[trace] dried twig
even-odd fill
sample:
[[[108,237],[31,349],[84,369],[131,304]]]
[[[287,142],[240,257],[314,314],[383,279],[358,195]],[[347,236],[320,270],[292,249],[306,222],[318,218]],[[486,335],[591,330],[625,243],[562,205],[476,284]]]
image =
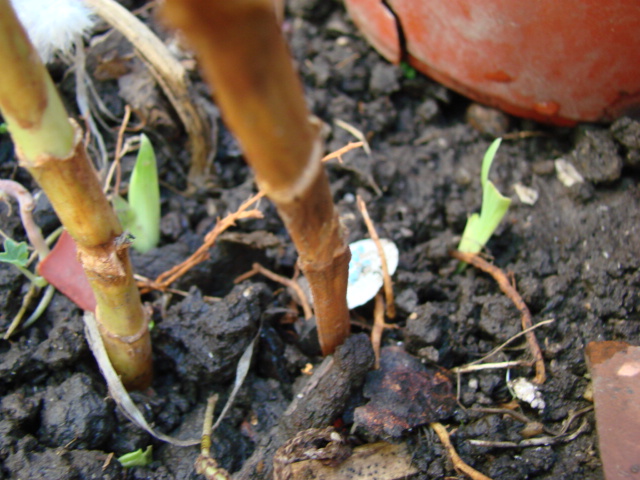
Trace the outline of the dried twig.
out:
[[[446,429],[442,424],[436,422],[429,425],[431,426],[438,436],[441,442],[445,447],[453,465],[456,470],[465,474],[474,480],[490,480],[492,479],[474,469],[463,461],[459,456],[456,451],[450,440],[448,431]]]
[[[236,284],[256,274],[261,274],[273,281],[281,284],[291,289],[295,294],[300,305],[304,312],[305,319],[308,320],[313,317],[313,312],[305,293],[298,283],[296,281],[277,274],[257,263],[253,263],[250,271],[237,277],[233,282]]]
[[[337,150],[326,155],[321,161],[326,162],[332,159],[337,158],[341,164],[343,162],[342,155],[356,148],[363,147],[365,143],[360,141],[358,142],[350,142],[345,146]]]
[[[106,194],[115,170],[116,179],[115,182],[114,191],[115,195],[119,195],[121,179],[121,159],[123,155],[122,147],[124,134],[130,119],[131,109],[128,103],[125,107],[124,116],[119,129],[115,148],[114,159],[108,173],[105,183],[104,190]]]
[[[211,439],[211,435],[214,409],[218,399],[218,395],[214,393],[208,400],[203,423],[203,430],[201,442],[201,453],[198,457],[195,463],[196,472],[203,475],[208,480],[226,480],[230,479],[229,473],[224,469],[218,466],[217,461],[210,455]]]
[[[540,131],[528,131],[524,130],[526,131],[521,131],[509,133],[502,135],[502,138],[508,140],[513,140],[529,138],[534,137],[547,136],[550,134]]]
[[[336,119],[334,122],[336,126],[337,126],[352,134],[355,137],[363,144],[363,148],[367,155],[371,156],[371,150],[369,145],[363,132],[358,129],[352,125],[340,119]]]
[[[100,334],[98,324],[92,312],[85,311],[83,318],[85,326],[85,331],[87,342],[106,381],[110,395],[119,407],[124,415],[131,421],[154,437],[165,442],[184,447],[188,446],[197,445],[201,441],[198,439],[177,439],[154,430],[145,419],[142,413],[135,404],[122,383],[120,376],[114,369],[108,355],[104,344]]]
[[[513,336],[506,341],[502,344],[495,348],[483,357],[468,364],[468,366],[471,366],[480,364],[493,356],[498,353],[511,343],[521,336],[526,335],[530,332],[540,327],[554,322],[556,319],[549,319],[540,322],[524,330]],[[464,366],[460,368],[466,368]]]
[[[384,250],[369,214],[365,203],[359,195],[357,197],[357,204],[366,225],[369,233],[376,246],[381,260],[385,295],[387,304],[387,309],[386,314],[391,319],[395,318],[395,302],[393,292],[393,285],[389,271],[386,256]]]
[[[379,291],[375,298],[374,309],[374,323],[371,332],[371,342],[375,357],[375,369],[379,369],[380,349],[382,334],[385,328],[392,329],[397,329],[398,325],[386,323],[384,320],[384,300],[382,295]]]
[[[522,330],[528,330],[526,336],[530,351],[534,358],[536,366],[536,374],[533,381],[538,384],[544,383],[546,379],[544,360],[541,350],[534,334],[530,329],[532,324],[530,311],[515,288],[513,287],[508,278],[502,270],[496,266],[489,263],[476,254],[451,250],[450,255],[455,258],[463,262],[470,263],[475,267],[489,274],[494,278],[505,295],[510,298],[521,314]]]
[[[261,190],[241,205],[235,212],[228,215],[223,219],[218,221],[213,229],[206,235],[202,246],[187,259],[180,264],[163,273],[154,281],[140,281],[138,285],[142,289],[142,293],[146,293],[152,289],[166,291],[168,286],[183,275],[193,267],[209,258],[208,250],[213,246],[218,236],[228,228],[234,225],[237,220],[248,218],[262,218],[262,213],[255,209],[249,211],[248,208],[264,197],[265,193]],[[355,142],[347,145],[323,157],[322,161],[325,162],[335,158],[341,159],[341,155],[349,151],[362,146],[362,142]]]
[[[490,448],[520,448],[551,445],[557,443],[562,442],[564,443],[572,441],[585,431],[588,426],[586,418],[575,431],[570,434],[563,434],[555,436],[547,436],[525,439],[519,442],[501,441],[494,441],[474,439],[469,439],[468,441],[471,445]]]
[[[384,301],[382,295],[378,292],[375,297],[374,312],[374,323],[371,334],[371,341],[375,357],[375,363],[374,368],[379,369],[380,353],[380,347],[383,329],[385,324],[384,319]]]
[[[203,243],[189,258],[158,276],[154,282],[146,283],[139,283],[143,293],[147,292],[151,289],[165,290],[168,286],[189,271],[193,267],[209,258],[209,250],[214,244],[219,235],[232,226],[239,220],[249,218],[262,218],[262,213],[256,209],[248,209],[264,196],[263,192],[258,192],[240,206],[237,211],[229,214],[224,218],[218,221],[213,229],[206,235]]]
[[[141,59],[145,63],[171,103],[183,124],[188,135],[191,164],[188,180],[197,186],[202,186],[208,178],[212,161],[211,125],[199,106],[192,101],[192,87],[186,70],[157,36],[141,21],[114,0],[85,0],[87,4],[101,17],[130,41]]]
[[[470,364],[465,366],[457,367],[453,368],[452,372],[460,374],[461,373],[466,373],[484,370],[499,369],[506,369],[510,368],[527,366],[531,366],[532,362],[523,360],[516,360],[514,361],[510,361],[490,363],[486,363],[475,365]]]

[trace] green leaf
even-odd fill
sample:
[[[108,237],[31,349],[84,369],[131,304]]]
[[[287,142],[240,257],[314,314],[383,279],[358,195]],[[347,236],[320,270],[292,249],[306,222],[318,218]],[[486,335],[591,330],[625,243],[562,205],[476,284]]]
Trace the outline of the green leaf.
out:
[[[128,199],[129,206],[134,215],[134,219],[128,228],[135,238],[132,246],[143,254],[158,245],[160,233],[160,199],[156,159],[153,147],[147,136],[143,134],[141,138],[141,144],[130,181]]]
[[[6,238],[3,243],[4,251],[0,253],[0,262],[9,263],[24,268],[27,264],[29,255],[27,243],[23,242],[17,243],[10,238]]]
[[[3,243],[4,251],[0,253],[0,262],[13,264],[16,268],[34,284],[39,287],[43,287],[49,284],[44,278],[33,273],[27,268],[29,254],[28,251],[28,247],[26,242],[17,243],[10,238],[6,238]]]
[[[410,80],[416,78],[417,74],[416,70],[409,64],[405,62],[401,62],[400,64],[400,68],[403,73],[404,77]]]
[[[141,448],[133,452],[126,453],[118,458],[118,460],[123,467],[127,468],[139,466],[144,466],[149,465],[152,461],[152,446],[150,445],[143,451]]]
[[[0,134],[4,134],[8,133],[8,128],[6,122],[4,122],[0,124]]]
[[[463,252],[476,253],[480,252],[492,235],[509,208],[511,200],[501,194],[492,182],[488,180],[489,170],[502,139],[498,138],[491,145],[484,156],[481,171],[481,183],[483,191],[483,196],[480,214],[474,214],[470,216],[465,227],[458,249]]]

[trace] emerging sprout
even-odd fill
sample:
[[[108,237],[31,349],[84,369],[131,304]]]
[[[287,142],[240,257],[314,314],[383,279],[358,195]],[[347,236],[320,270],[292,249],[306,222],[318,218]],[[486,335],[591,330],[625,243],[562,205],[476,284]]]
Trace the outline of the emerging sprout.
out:
[[[405,78],[411,80],[416,78],[417,74],[416,70],[408,63],[404,61],[400,63],[400,68]]]
[[[120,197],[114,197],[113,202],[120,221],[125,229],[131,232],[134,238],[132,245],[139,252],[144,253],[158,245],[160,233],[160,202],[159,187],[155,153],[152,144],[146,135],[142,134],[140,146],[129,184],[128,203]]]
[[[149,465],[152,461],[152,446],[150,445],[143,451],[141,448],[135,451],[127,453],[117,458],[122,466],[126,468]]]
[[[509,208],[511,200],[501,194],[492,182],[488,180],[489,171],[493,160],[501,142],[501,138],[497,138],[491,145],[485,154],[483,160],[481,172],[481,182],[483,193],[482,204],[480,214],[475,213],[470,216],[465,227],[458,249],[459,251],[471,253],[477,253],[481,251],[497,227]]]

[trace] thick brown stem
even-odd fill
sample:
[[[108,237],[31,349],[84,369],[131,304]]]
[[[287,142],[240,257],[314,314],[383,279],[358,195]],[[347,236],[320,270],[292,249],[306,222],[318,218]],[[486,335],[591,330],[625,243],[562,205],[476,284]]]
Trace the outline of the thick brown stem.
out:
[[[73,151],[65,159],[41,154],[33,163],[22,162],[47,195],[59,218],[76,242],[79,256],[95,294],[97,306],[96,312],[107,351],[114,367],[128,388],[143,388],[151,382],[151,347],[146,316],[141,304],[137,287],[133,278],[128,252],[128,241],[123,237],[121,227],[113,210],[103,193],[95,171],[86,155],[79,126],[75,125],[76,131],[76,141]]]
[[[181,29],[198,54],[205,75],[214,88],[216,97],[226,122],[241,143],[247,160],[255,171],[259,185],[276,205],[298,251],[300,266],[309,280],[314,300],[320,343],[324,354],[332,353],[349,334],[349,315],[346,303],[346,290],[350,253],[344,241],[332,200],[326,175],[321,165],[322,145],[316,124],[310,117],[298,79],[274,13],[273,0],[235,0],[230,2],[197,0],[165,0],[164,15],[175,26]]]

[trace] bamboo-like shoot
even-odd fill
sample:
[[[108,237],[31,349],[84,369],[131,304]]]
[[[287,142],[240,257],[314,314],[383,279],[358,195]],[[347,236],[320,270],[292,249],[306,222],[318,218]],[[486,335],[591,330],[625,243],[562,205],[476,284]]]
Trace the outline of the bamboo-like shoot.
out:
[[[333,204],[327,177],[321,164],[322,144],[317,123],[313,121],[306,106],[301,85],[293,67],[291,58],[277,22],[273,0],[206,1],[202,0],[165,0],[163,12],[170,23],[181,30],[199,56],[199,61],[207,79],[213,87],[225,121],[242,146],[247,160],[254,170],[258,184],[275,204],[299,253],[299,264],[309,281],[313,296],[320,344],[324,354],[329,354],[348,337],[350,326],[346,298],[348,267],[350,257]]]
[[[104,194],[96,173],[86,153],[79,126],[67,118],[67,114],[48,74],[18,21],[8,0],[0,0],[0,62],[5,66],[0,73],[0,109],[7,122],[21,166],[28,170],[46,194],[62,223],[76,242],[79,256],[94,292],[97,304],[96,313],[107,351],[114,367],[129,388],[143,388],[149,385],[152,376],[150,339],[146,317],[132,273],[128,252],[129,245],[115,214]]]

